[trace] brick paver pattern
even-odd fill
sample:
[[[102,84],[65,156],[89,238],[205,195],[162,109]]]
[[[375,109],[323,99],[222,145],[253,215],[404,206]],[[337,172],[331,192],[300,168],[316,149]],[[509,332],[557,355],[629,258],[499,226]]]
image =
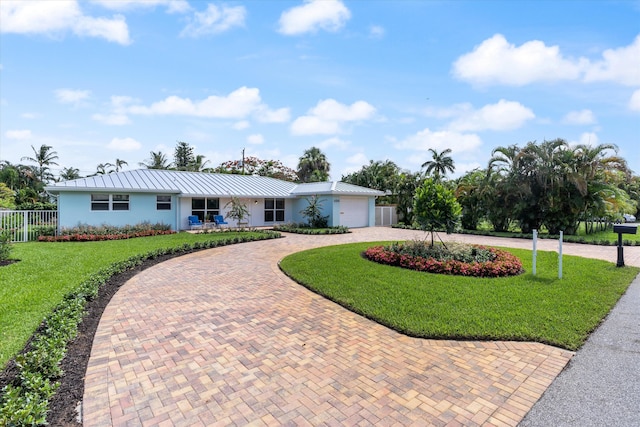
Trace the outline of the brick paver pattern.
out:
[[[316,425],[413,425],[516,426],[572,357],[574,353],[537,343],[445,341],[410,338],[353,313],[289,280],[278,268],[277,263],[284,255],[308,248],[347,242],[410,239],[413,232],[371,227],[340,236],[308,236],[288,235],[282,239],[230,246],[198,252],[166,261],[134,276],[116,294],[105,311],[96,334],[86,377],[82,419],[86,427],[115,426]],[[489,243],[486,237],[456,236],[456,240]],[[568,244],[565,254],[591,250]],[[502,245],[531,247],[531,242],[507,241]],[[583,254],[599,258],[603,251]]]

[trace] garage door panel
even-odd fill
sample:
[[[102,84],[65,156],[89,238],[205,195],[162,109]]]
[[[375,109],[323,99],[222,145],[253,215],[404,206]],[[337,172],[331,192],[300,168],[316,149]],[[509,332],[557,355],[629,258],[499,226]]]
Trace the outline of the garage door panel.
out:
[[[340,225],[346,226],[352,228],[365,227],[369,225],[369,215],[368,200],[367,198],[347,197],[341,197],[340,202]]]

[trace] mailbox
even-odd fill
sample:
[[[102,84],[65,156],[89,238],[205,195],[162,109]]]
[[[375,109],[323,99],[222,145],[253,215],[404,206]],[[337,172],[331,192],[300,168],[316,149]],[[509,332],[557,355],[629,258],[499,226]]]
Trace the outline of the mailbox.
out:
[[[623,243],[622,234],[637,234],[637,226],[631,225],[614,225],[613,231],[618,234],[617,262],[617,267],[621,267],[624,266]]]
[[[637,226],[633,225],[614,225],[613,228],[614,233],[623,234],[637,234]]]

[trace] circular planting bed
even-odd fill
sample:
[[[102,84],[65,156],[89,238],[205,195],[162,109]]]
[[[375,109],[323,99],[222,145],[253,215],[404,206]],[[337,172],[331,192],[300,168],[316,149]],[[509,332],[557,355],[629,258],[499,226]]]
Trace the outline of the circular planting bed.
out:
[[[508,252],[496,248],[477,245],[464,245],[458,244],[446,246],[442,245],[430,246],[421,241],[416,242],[398,243],[385,246],[377,246],[369,248],[363,253],[364,257],[375,262],[420,271],[441,274],[481,277],[501,277],[518,275],[524,272],[520,259]]]

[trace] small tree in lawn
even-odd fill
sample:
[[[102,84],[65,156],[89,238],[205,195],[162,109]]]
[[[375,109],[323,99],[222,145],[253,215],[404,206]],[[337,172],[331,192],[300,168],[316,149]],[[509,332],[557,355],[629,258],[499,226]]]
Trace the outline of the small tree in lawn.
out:
[[[445,229],[449,235],[459,223],[462,209],[460,205],[457,201],[453,191],[446,189],[442,184],[438,183],[433,179],[426,179],[421,187],[417,188],[414,198],[414,219],[421,229],[431,233],[431,246],[434,246],[434,231]]]
[[[307,207],[300,212],[307,220],[310,227],[315,228],[326,228],[328,224],[328,216],[322,216],[322,200],[316,195],[306,199],[309,203]]]
[[[230,201],[225,205],[225,208],[230,207],[226,215],[226,218],[230,218],[234,220],[238,223],[242,222],[246,218],[250,216],[250,214],[246,204],[242,203],[238,197],[232,197]]]

